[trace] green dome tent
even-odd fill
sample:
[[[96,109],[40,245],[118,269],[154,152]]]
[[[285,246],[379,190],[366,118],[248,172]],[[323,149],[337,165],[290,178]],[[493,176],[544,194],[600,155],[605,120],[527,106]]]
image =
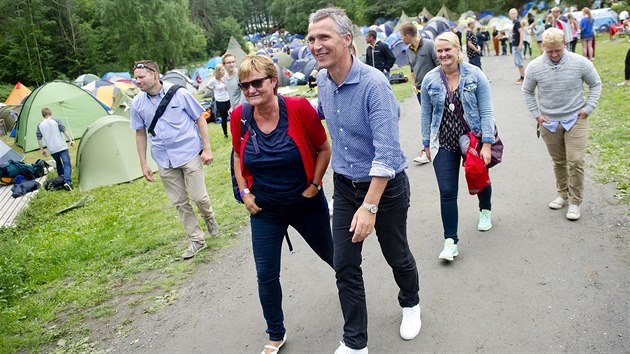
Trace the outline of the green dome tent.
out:
[[[36,134],[37,125],[42,121],[41,109],[48,106],[52,111],[54,118],[58,118],[71,133],[74,138],[80,137],[88,125],[108,113],[104,106],[88,92],[72,84],[60,81],[53,81],[41,86],[31,93],[24,103],[17,122],[16,144],[28,152],[38,149]]]
[[[143,176],[136,147],[135,136],[135,131],[131,129],[129,120],[121,116],[113,115],[100,118],[88,127],[82,137],[77,150],[76,164],[78,172],[79,189],[84,191],[99,187],[132,181]],[[157,171],[157,166],[152,158],[148,157],[147,162],[152,171]],[[151,150],[149,145],[147,151]]]

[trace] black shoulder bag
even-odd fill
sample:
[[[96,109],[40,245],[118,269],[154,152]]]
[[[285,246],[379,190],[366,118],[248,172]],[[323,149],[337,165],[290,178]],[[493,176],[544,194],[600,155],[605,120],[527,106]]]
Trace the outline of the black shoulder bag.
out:
[[[169,89],[164,96],[159,104],[152,121],[148,129],[148,133],[155,138],[155,134],[154,130],[157,123],[159,119],[163,114],[166,108],[177,90],[184,87],[176,84],[169,88]]]

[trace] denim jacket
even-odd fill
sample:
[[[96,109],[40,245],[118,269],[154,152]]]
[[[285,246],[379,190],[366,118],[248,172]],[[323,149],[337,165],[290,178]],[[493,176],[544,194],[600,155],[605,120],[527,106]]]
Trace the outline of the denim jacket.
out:
[[[481,70],[475,66],[463,62],[459,65],[460,75],[460,82],[458,87],[464,110],[464,117],[474,134],[479,137],[482,143],[494,143],[494,116],[492,98],[489,82]],[[421,128],[423,145],[430,147],[432,160],[436,156],[440,146],[439,137],[439,131],[447,92],[439,72],[440,66],[427,73],[422,82],[421,101]]]

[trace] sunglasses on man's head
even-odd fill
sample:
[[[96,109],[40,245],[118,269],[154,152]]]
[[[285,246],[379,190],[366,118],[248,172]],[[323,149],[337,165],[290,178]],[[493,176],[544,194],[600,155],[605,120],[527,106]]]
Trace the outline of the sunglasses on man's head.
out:
[[[157,71],[143,63],[137,63],[135,64],[134,65],[134,69],[146,69],[151,71],[155,73]]]
[[[240,89],[245,91],[249,89],[250,87],[251,86],[257,89],[261,88],[264,80],[273,78],[269,76],[267,76],[267,77],[259,79],[252,80],[248,82],[239,82],[238,85]]]

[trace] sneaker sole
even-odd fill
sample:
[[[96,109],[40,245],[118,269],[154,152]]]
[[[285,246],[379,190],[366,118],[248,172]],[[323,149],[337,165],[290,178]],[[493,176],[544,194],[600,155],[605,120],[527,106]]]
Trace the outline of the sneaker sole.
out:
[[[413,162],[419,165],[423,165],[429,163],[429,161],[420,161],[422,162],[416,161],[414,160]]]
[[[487,231],[491,229],[492,229],[493,225],[488,226],[490,227],[484,228],[478,226],[478,231]]]
[[[575,221],[579,220],[580,216],[581,215],[566,215],[566,217],[568,220]]]
[[[455,256],[456,258],[458,255],[458,253],[454,253],[452,257],[442,256],[441,255],[437,258],[440,259],[441,259],[449,261],[453,261]]]
[[[206,248],[207,246],[207,244],[205,244],[194,253],[189,256],[186,256],[182,255],[182,258],[186,260],[186,259],[190,259],[192,258],[202,250]]]
[[[561,204],[549,204],[549,208],[553,210],[559,210],[565,207],[568,204],[559,205]]]

